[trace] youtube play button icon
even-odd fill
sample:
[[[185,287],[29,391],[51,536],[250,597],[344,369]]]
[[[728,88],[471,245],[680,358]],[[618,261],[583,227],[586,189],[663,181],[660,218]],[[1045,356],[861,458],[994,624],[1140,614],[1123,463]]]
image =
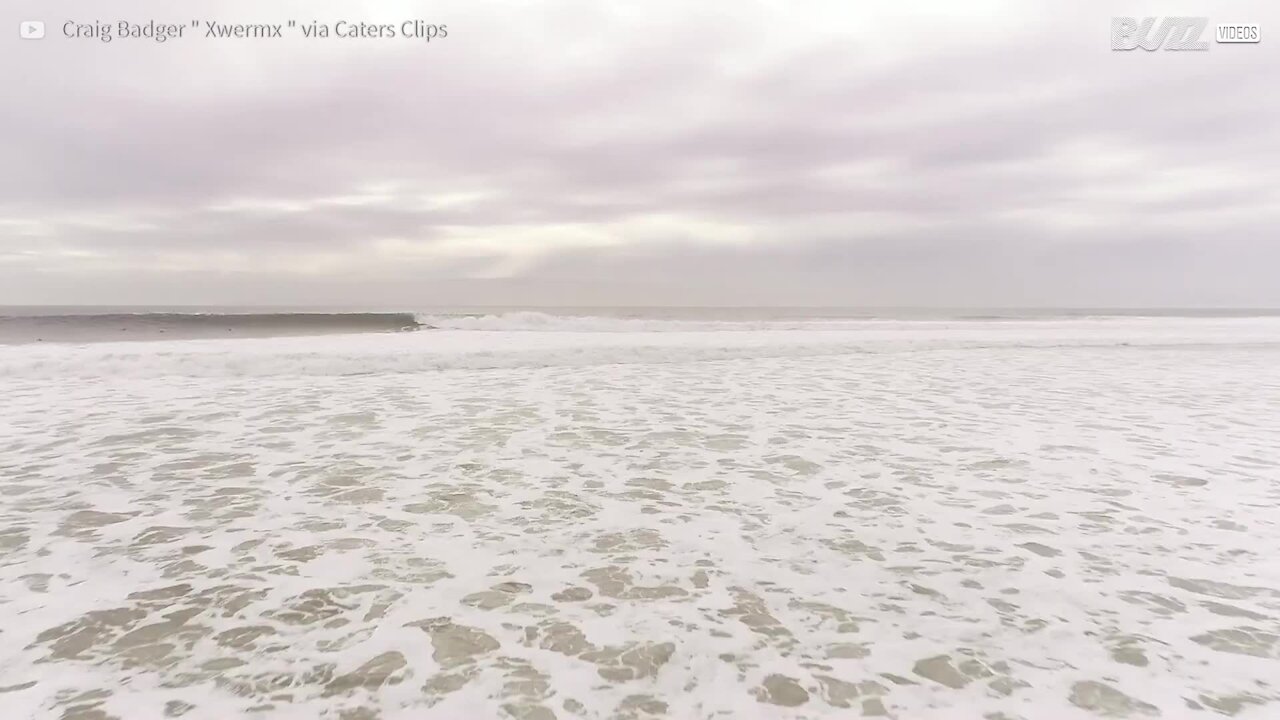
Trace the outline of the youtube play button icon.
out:
[[[24,21],[20,23],[20,36],[24,39],[42,39],[45,35],[45,25],[43,21]]]

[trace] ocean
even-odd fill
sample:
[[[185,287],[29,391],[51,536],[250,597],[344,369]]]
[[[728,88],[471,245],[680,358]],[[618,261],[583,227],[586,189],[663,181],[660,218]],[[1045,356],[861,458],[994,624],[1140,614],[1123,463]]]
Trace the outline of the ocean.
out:
[[[0,316],[0,695],[9,718],[809,718],[873,716],[920,718],[1275,717],[1280,696],[1280,317],[1273,311],[702,309],[500,309],[6,308]]]
[[[606,331],[787,328],[794,329],[822,329],[840,321],[879,320],[954,321],[993,320],[1036,320],[1120,317],[1183,317],[1187,318],[1280,317],[1280,309],[971,308],[965,309],[910,308],[706,307],[589,307],[563,308],[481,307],[437,307],[426,310],[339,307],[215,306],[0,306],[0,344],[51,342],[72,343],[263,337],[410,331],[439,328],[532,330],[545,329]]]

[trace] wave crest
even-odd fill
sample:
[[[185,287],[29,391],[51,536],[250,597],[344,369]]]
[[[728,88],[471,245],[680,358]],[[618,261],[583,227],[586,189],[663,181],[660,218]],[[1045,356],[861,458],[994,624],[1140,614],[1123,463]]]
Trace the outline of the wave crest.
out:
[[[847,319],[772,319],[706,320],[659,318],[636,318],[544,313],[537,311],[516,311],[502,313],[479,315],[436,315],[420,313],[415,316],[420,325],[442,330],[612,333],[645,332],[711,332],[777,330],[848,330],[881,325],[893,321],[867,318]]]

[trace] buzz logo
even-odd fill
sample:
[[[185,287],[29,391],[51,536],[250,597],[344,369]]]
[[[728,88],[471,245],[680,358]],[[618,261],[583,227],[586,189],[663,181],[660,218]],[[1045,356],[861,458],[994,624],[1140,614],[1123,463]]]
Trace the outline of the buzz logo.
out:
[[[1162,47],[1169,51],[1207,51],[1210,43],[1200,40],[1208,24],[1208,17],[1162,17],[1157,28],[1157,18],[1147,17],[1140,19],[1129,17],[1112,17],[1111,50],[1116,51],[1129,51],[1140,48],[1147,51],[1154,51]]]
[[[1111,22],[1111,50],[1116,51],[1131,51],[1139,48],[1146,51],[1154,51],[1162,48],[1167,51],[1206,51],[1210,49],[1209,42],[1201,39],[1209,23],[1209,17],[1145,17],[1140,19],[1132,17],[1112,17]],[[1216,41],[1220,43],[1260,43],[1260,30],[1257,24],[1217,25]]]

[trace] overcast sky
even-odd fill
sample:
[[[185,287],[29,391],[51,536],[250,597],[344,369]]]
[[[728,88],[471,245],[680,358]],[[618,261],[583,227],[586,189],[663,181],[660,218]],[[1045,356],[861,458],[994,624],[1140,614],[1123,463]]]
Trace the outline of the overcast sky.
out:
[[[1273,2],[822,2],[326,2],[153,2],[9,1],[0,10],[0,78],[0,304],[326,304],[421,306],[436,304],[673,304],[991,306],[1280,306],[1280,15]],[[448,26],[443,40],[204,40],[202,28],[168,43],[63,39],[62,23],[154,20],[399,22],[415,18]],[[1214,23],[1257,22],[1264,34],[1258,45],[1210,45],[1209,52],[1111,52],[1112,15],[1206,15]],[[20,40],[16,25],[31,18],[47,22],[45,40]]]

